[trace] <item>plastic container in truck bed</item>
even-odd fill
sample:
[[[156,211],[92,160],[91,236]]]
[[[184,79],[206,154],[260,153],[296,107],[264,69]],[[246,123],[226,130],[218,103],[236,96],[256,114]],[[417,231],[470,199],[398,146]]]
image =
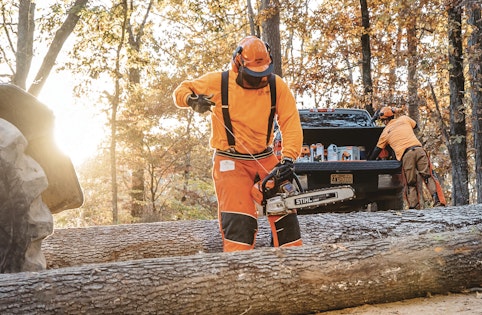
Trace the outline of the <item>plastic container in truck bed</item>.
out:
[[[295,172],[299,177],[305,190],[310,190],[341,185],[350,185],[355,191],[355,199],[337,204],[324,206],[308,210],[304,209],[299,210],[299,214],[307,213],[355,211],[368,208],[374,210],[398,210],[403,209],[403,184],[401,178],[401,163],[395,159],[391,159],[391,154],[387,153],[376,160],[365,160],[376,145],[383,128],[376,125],[367,111],[359,109],[316,109],[306,110],[299,110],[303,134],[304,149],[301,156],[295,163]]]

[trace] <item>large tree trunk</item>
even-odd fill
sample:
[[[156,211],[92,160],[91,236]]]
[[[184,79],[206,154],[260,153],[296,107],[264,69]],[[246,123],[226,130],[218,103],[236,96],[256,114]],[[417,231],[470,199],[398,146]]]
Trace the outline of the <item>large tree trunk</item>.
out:
[[[463,67],[462,22],[462,8],[454,3],[448,10],[449,59],[450,67],[449,65],[450,105],[450,138],[449,153],[452,163],[452,203],[457,206],[460,205],[465,205],[469,203],[468,175],[467,148],[467,134],[465,113],[466,109],[463,101],[465,92]]]
[[[468,22],[472,27],[472,32],[468,41],[469,76],[471,85],[470,90],[472,105],[473,127],[473,140],[475,152],[475,170],[476,182],[475,186],[478,203],[482,203],[482,66],[482,16],[481,14],[482,4],[473,2],[472,4],[468,4],[468,13],[469,17]]]
[[[306,246],[283,249],[266,248],[242,252],[203,254],[181,257],[172,257],[131,261],[45,271],[37,273],[20,273],[0,277],[0,312],[24,314],[29,313],[56,314],[99,314],[108,313],[137,314],[141,313],[186,314],[307,314],[315,312],[351,307],[369,303],[383,303],[434,294],[458,292],[467,288],[478,286],[482,283],[481,263],[482,259],[482,236],[481,229],[467,232],[450,232],[344,243],[333,245]]]
[[[47,206],[43,203],[41,195],[47,188],[48,184],[46,175],[38,163],[24,152],[27,146],[27,141],[20,131],[12,124],[4,119],[0,119],[0,167],[1,171],[0,180],[0,273],[28,271],[38,271],[46,268],[46,261],[41,252],[41,241],[53,232],[53,218]]]
[[[83,194],[75,170],[69,157],[60,151],[56,145],[54,140],[54,127],[55,119],[53,114],[49,108],[38,101],[35,97],[14,85],[6,84],[0,84],[0,118],[4,119],[14,125],[26,139],[28,143],[25,153],[30,156],[38,163],[46,174],[49,185],[42,195],[43,201],[49,208],[52,213],[57,213],[67,209],[73,209],[81,206],[83,202]]]
[[[214,220],[182,221],[110,226],[101,226],[84,228],[58,229],[44,241],[42,249],[47,260],[48,269],[88,264],[149,258],[192,255],[200,252],[213,253],[222,251],[222,245],[218,222]],[[304,245],[314,245],[352,241],[364,239],[380,239],[392,236],[417,235],[432,232],[450,231],[456,229],[471,229],[478,225],[482,225],[482,205],[472,205],[456,208],[436,208],[422,211],[414,210],[399,212],[361,212],[334,214],[300,215],[299,219]],[[256,242],[257,248],[270,246],[270,231],[266,219],[262,217],[259,221],[259,229]]]
[[[261,13],[265,18],[262,23],[262,36],[263,40],[269,44],[271,49],[270,53],[273,59],[274,69],[274,73],[282,77],[282,58],[281,51],[280,28],[280,5],[279,0],[263,0],[261,4]]]

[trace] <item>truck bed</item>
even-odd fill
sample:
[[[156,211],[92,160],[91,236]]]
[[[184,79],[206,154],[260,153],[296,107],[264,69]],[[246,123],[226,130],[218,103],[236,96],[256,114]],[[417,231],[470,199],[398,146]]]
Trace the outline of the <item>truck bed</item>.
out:
[[[401,162],[391,158],[389,153],[386,159],[370,160],[366,159],[374,149],[384,128],[374,124],[369,114],[357,109],[337,109],[324,111],[300,110],[300,118],[302,123],[303,137],[303,144],[310,147],[320,143],[324,146],[325,151],[332,143],[338,147],[358,147],[361,152],[364,146],[364,154],[355,154],[352,160],[334,160],[315,161],[311,158],[302,157],[295,162],[294,167],[295,172],[298,176],[304,190],[313,190],[344,185],[349,185],[355,190],[355,199],[312,209],[301,209],[298,213],[307,213],[353,211],[375,204],[378,210],[398,210],[403,208],[403,187],[401,171]]]
[[[303,129],[303,143],[308,145],[312,144],[321,143],[327,148],[330,144],[335,144],[338,146],[364,146],[367,155],[371,152],[376,145],[379,137],[384,127],[368,127],[346,128],[341,128],[321,127],[319,128],[315,128]]]

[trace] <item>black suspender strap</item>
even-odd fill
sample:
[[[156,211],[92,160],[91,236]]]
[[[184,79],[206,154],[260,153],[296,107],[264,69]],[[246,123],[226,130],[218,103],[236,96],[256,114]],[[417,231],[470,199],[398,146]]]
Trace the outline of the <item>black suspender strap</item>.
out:
[[[222,100],[222,108],[223,118],[225,126],[227,137],[228,143],[230,147],[234,148],[235,144],[235,138],[234,140],[233,130],[230,117],[228,105],[228,91],[229,75],[229,71],[226,71],[222,72],[221,92]]]
[[[223,118],[225,126],[227,138],[229,146],[233,148],[235,145],[235,141],[229,112],[228,95],[229,71],[222,72],[221,92],[222,104],[222,108]],[[269,82],[271,101],[271,108],[268,123],[267,138],[266,143],[268,146],[270,140],[273,127],[274,118],[276,111],[276,76],[272,74],[268,78]]]
[[[268,123],[268,127],[266,144],[269,145],[270,138],[273,126],[273,123],[276,110],[276,76],[272,73],[269,77],[269,81],[271,100],[271,109]]]

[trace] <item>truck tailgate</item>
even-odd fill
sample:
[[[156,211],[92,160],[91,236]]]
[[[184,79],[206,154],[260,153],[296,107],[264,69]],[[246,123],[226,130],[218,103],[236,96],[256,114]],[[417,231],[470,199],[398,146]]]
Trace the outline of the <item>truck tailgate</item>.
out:
[[[401,172],[401,162],[397,160],[384,160],[376,161],[358,160],[356,161],[336,161],[314,162],[301,162],[295,163],[295,172],[298,174],[317,172],[344,173],[350,172],[350,173],[375,171],[380,174],[396,174]]]

